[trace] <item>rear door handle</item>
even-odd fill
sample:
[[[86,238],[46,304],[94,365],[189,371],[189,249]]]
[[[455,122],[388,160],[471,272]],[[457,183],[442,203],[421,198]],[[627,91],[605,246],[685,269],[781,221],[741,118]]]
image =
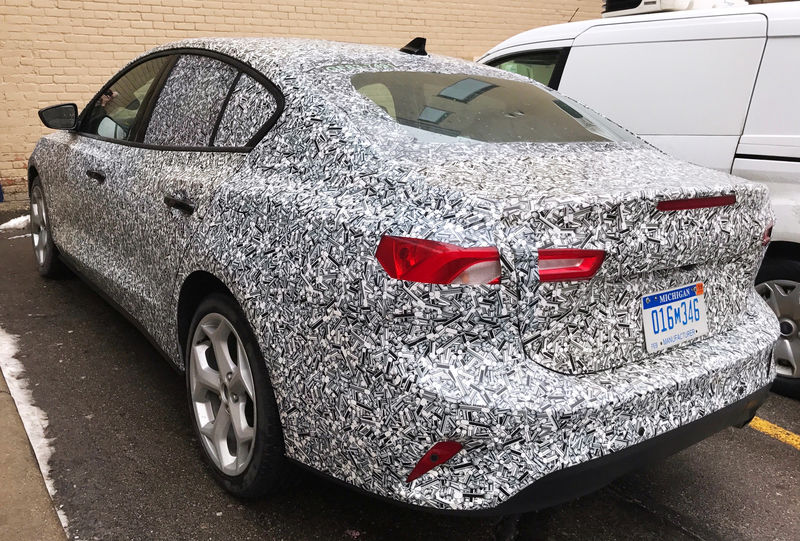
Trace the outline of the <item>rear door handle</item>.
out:
[[[93,179],[97,181],[98,183],[102,184],[106,179],[106,175],[101,172],[93,170],[87,170],[86,173],[88,177]]]
[[[168,207],[177,209],[189,215],[190,215],[194,212],[196,207],[194,202],[190,199],[188,197],[185,192],[180,191],[172,195],[168,194],[164,196],[164,202]]]

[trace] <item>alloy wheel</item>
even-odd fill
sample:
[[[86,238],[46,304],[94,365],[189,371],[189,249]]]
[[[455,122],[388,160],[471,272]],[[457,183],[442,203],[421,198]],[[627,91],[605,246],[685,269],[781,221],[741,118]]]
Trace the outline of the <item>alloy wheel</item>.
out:
[[[196,327],[191,344],[189,374],[190,398],[203,446],[215,466],[225,475],[234,476],[241,474],[251,462],[255,445],[256,423],[256,399],[252,373],[244,345],[230,321],[218,313],[210,313],[203,317]]]
[[[40,185],[35,185],[32,190],[31,195],[30,208],[31,230],[35,256],[40,267],[44,265],[46,259],[49,240],[49,235],[48,220],[42,191]]]
[[[800,283],[789,280],[772,280],[757,285],[756,289],[776,314],[779,320],[781,334],[774,348],[773,357],[776,363],[778,374],[787,377],[800,377],[800,319]]]

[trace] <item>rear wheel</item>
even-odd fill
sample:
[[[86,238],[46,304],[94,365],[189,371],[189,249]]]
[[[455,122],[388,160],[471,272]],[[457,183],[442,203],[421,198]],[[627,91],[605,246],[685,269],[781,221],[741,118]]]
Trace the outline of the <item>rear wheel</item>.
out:
[[[263,496],[274,490],[284,478],[286,467],[283,439],[277,406],[268,376],[265,363],[254,336],[239,306],[230,296],[213,294],[200,304],[191,323],[186,353],[186,378],[191,417],[196,435],[201,444],[204,457],[222,486],[236,496],[249,498]]]
[[[30,194],[30,227],[34,253],[36,260],[38,272],[43,276],[52,278],[58,276],[64,269],[58,257],[57,250],[53,242],[50,228],[49,215],[40,179],[36,177],[32,182]]]
[[[764,262],[758,274],[756,289],[775,313],[779,320],[781,334],[774,348],[773,357],[777,367],[777,377],[773,387],[773,391],[800,399],[800,262],[788,259],[768,258]]]

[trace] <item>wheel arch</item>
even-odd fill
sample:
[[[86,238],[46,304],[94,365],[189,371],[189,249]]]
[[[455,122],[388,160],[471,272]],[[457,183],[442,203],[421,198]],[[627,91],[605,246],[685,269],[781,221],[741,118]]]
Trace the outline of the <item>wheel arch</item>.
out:
[[[177,309],[177,323],[178,343],[181,365],[184,358],[184,350],[188,337],[190,325],[195,312],[200,303],[211,293],[223,293],[235,299],[235,297],[229,288],[216,276],[206,271],[194,271],[186,277],[181,286],[178,298]]]
[[[30,195],[32,184],[34,179],[39,176],[34,160],[29,160],[28,171],[28,194]]]
[[[772,241],[769,246],[765,258],[773,258],[786,259],[800,261],[800,243],[789,241]]]

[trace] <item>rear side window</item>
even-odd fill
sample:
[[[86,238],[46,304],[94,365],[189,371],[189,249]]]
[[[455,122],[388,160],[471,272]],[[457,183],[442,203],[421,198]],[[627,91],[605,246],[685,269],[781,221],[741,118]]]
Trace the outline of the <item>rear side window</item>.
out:
[[[557,89],[569,49],[565,48],[559,48],[528,52],[500,59],[489,63],[491,65],[507,71],[525,76],[552,88]]]
[[[146,103],[151,99],[150,94],[165,67],[169,64],[173,57],[163,56],[143,62],[133,67],[111,84],[107,86],[90,106],[84,115],[80,132],[113,140],[131,141],[135,139],[138,122],[146,108]]]
[[[145,144],[185,147],[208,147],[218,118],[233,83],[238,73],[237,69],[226,63],[211,57],[196,55],[184,55],[178,60],[167,79],[155,105],[144,139]]]
[[[262,85],[245,73],[241,73],[233,86],[212,141],[212,147],[245,147],[259,132],[276,112],[278,104],[274,95]]]
[[[351,81],[356,90],[400,125],[402,129],[421,142],[447,143],[473,140],[487,142],[551,142],[634,141],[634,137],[612,123],[567,98],[528,82],[465,74],[448,74],[429,72],[396,71],[363,73],[352,76]]]

